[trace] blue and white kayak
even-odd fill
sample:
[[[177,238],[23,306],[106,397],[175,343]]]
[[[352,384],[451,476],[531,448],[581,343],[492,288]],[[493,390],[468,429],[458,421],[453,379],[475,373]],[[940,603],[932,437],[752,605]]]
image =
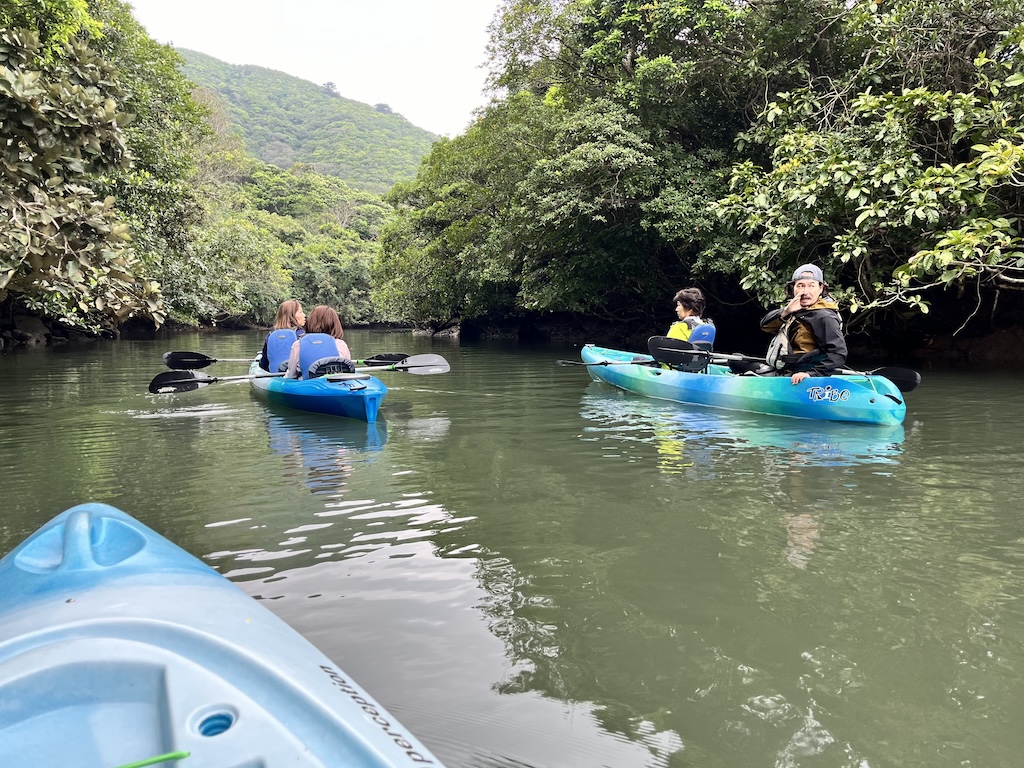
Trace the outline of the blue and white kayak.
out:
[[[382,381],[366,373],[344,374],[334,374],[307,380],[289,379],[278,376],[270,378],[254,361],[249,370],[251,388],[254,393],[272,404],[309,412],[358,419],[371,423],[376,421],[379,409],[388,390]]]
[[[439,766],[440,762],[340,668],[276,616],[208,566],[125,513],[104,504],[79,505],[57,516],[0,560],[0,766],[15,768],[112,768],[151,765],[179,768],[219,768]]]
[[[630,364],[633,359],[652,361],[651,356],[600,347],[590,344],[583,346],[581,356],[585,363],[609,363],[605,365],[590,365],[587,369],[592,378],[634,393],[660,399],[741,411],[811,419],[899,426],[904,420],[906,407],[902,393],[892,382],[881,376],[855,374],[808,378],[794,386],[788,376],[744,376],[733,373],[727,366],[711,364],[701,373],[684,372],[645,364]]]

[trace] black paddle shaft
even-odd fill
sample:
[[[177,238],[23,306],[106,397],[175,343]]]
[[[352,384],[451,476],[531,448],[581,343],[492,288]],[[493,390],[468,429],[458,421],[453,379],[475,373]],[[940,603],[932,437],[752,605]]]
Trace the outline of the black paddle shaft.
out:
[[[148,389],[151,394],[166,394],[192,391],[215,383],[248,381],[254,378],[265,378],[282,377],[285,373],[268,373],[253,375],[225,377],[211,377],[204,374],[188,370],[172,370],[157,375],[150,383]]]
[[[163,354],[163,362],[169,368],[180,370],[191,370],[204,368],[219,362],[226,362],[251,363],[253,359],[245,358],[216,358],[202,353],[189,351],[172,351]],[[382,353],[356,362],[368,365],[388,365],[402,361],[409,357],[407,353]]]

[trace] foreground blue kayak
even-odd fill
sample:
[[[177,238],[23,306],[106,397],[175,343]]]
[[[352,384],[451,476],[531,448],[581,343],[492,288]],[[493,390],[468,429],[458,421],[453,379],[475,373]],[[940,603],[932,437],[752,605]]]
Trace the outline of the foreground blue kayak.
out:
[[[270,403],[308,412],[358,419],[371,423],[376,421],[379,409],[388,390],[382,381],[366,373],[330,375],[308,380],[289,379],[281,377],[267,377],[254,360],[250,368],[250,385],[253,392]]]
[[[608,363],[587,366],[591,377],[628,391],[654,398],[742,411],[811,419],[899,426],[904,420],[906,407],[902,393],[892,382],[882,376],[842,375],[809,378],[794,386],[787,376],[746,376],[734,374],[727,366],[709,364],[705,373],[684,372],[645,364],[630,364],[633,359],[652,361],[651,356],[588,345],[583,347],[581,355],[585,363]]]
[[[221,768],[439,766],[438,760],[335,664],[272,613],[205,564],[123,512],[103,504],[83,504],[58,515],[0,561],[0,766],[15,768],[114,768],[149,765],[183,768]]]

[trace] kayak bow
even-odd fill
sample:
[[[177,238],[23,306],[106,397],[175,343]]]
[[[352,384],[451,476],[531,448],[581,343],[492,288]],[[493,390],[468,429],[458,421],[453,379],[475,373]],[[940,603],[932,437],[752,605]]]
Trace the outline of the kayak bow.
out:
[[[0,766],[44,768],[67,765],[90,768],[151,764],[158,756],[169,762],[188,756],[181,768],[211,768],[294,765],[306,768],[440,766],[436,758],[341,669],[276,616],[208,566],[125,513],[104,504],[83,504],[58,515],[0,561]]]

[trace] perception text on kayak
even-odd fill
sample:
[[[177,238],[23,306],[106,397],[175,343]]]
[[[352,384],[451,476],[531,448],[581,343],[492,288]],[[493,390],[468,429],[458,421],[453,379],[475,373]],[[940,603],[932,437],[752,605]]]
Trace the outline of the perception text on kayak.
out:
[[[369,716],[371,721],[380,727],[386,735],[390,737],[399,748],[405,751],[408,758],[414,763],[426,765],[432,765],[434,761],[427,758],[415,750],[413,744],[409,742],[401,732],[397,732],[396,726],[389,722],[380,711],[375,703],[367,698],[349,682],[342,677],[337,671],[325,665],[321,665],[321,670],[325,672],[336,687],[351,698]]]

